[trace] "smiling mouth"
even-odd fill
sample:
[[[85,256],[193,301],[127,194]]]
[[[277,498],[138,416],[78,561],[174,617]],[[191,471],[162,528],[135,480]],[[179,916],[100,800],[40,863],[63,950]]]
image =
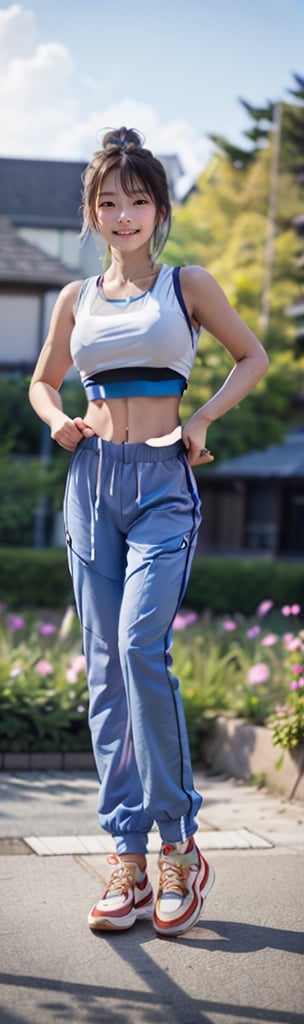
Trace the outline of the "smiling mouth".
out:
[[[137,233],[138,229],[131,229],[133,230],[128,230],[114,231],[113,233],[116,235],[120,236],[124,236],[133,235]]]

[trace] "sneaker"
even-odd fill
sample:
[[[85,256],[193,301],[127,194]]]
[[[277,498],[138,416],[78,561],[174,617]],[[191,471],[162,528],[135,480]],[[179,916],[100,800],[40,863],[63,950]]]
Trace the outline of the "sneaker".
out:
[[[97,904],[93,906],[88,916],[88,923],[91,929],[121,930],[129,928],[140,918],[151,917],[153,908],[153,893],[151,884],[146,873],[141,871],[136,863],[122,861],[118,855],[114,854],[107,858],[108,863],[116,865],[111,875],[107,886]]]
[[[162,935],[177,935],[185,932],[194,925],[200,915],[204,900],[210,891],[215,879],[215,874],[196,845],[191,836],[186,842],[173,845],[163,843],[159,860],[160,878],[159,889],[155,905],[153,920],[155,930]]]

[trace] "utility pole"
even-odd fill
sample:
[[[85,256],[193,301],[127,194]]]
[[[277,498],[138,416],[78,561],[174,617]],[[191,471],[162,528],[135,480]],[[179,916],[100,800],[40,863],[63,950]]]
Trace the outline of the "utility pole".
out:
[[[274,111],[272,156],[270,174],[270,182],[269,203],[265,252],[265,275],[260,318],[260,330],[262,341],[267,332],[269,324],[270,302],[271,290],[273,271],[277,207],[278,199],[279,167],[281,130],[281,104],[279,101],[275,106]]]

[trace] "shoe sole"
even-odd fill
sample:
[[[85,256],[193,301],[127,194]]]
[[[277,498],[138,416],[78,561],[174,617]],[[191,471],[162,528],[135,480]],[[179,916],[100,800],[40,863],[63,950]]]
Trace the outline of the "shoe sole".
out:
[[[161,936],[165,937],[170,936],[177,936],[183,934],[191,928],[197,921],[200,918],[205,900],[209,894],[215,882],[215,872],[212,866],[208,865],[209,868],[208,875],[205,885],[199,887],[198,900],[198,904],[191,916],[180,925],[176,924],[171,926],[166,924],[162,927],[159,927],[155,921],[153,922],[155,931]]]
[[[99,918],[88,918],[88,924],[91,930],[105,930],[120,931],[129,929],[135,924],[137,920],[143,919],[147,919],[151,920],[153,913],[154,905],[154,901],[151,901],[151,903],[144,907],[137,910],[133,909],[129,914],[120,919],[116,918],[115,920],[110,917]]]

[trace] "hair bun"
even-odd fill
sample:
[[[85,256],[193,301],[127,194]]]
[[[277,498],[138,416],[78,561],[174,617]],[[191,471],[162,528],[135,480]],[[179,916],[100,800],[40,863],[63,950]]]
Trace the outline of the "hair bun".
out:
[[[142,148],[144,140],[136,130],[132,129],[127,129],[124,125],[118,129],[112,129],[106,133],[103,139],[103,146],[106,151],[115,150],[121,150],[130,151]]]

